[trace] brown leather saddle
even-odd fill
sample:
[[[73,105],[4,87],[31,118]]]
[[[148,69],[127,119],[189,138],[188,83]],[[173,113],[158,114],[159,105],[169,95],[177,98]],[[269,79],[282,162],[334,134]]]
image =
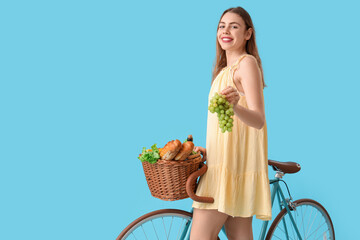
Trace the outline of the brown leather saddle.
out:
[[[301,170],[301,165],[295,162],[280,162],[268,159],[268,165],[274,167],[272,168],[276,171],[280,171],[284,173],[295,173]]]

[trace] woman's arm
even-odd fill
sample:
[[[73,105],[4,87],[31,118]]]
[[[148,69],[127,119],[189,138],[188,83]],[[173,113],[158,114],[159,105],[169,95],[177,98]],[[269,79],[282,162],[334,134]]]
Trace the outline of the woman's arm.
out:
[[[239,70],[235,72],[234,77],[235,86],[242,85],[246,98],[248,109],[237,104],[240,97],[238,92],[234,88],[230,87],[225,88],[222,92],[222,94],[225,94],[228,101],[234,105],[234,112],[237,117],[246,124],[250,126],[255,128],[260,129],[264,126],[265,120],[265,116],[264,103],[262,95],[261,73],[260,72],[255,58],[249,57],[245,57],[240,63]]]
[[[238,105],[234,105],[234,112],[237,117],[246,124],[250,126],[255,128],[260,129],[264,126],[264,121],[265,123],[264,117],[261,113],[247,109],[237,104]]]

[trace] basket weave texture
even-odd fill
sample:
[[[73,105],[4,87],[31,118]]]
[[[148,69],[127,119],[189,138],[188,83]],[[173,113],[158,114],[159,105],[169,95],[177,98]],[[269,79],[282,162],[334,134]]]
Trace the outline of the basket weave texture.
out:
[[[187,198],[189,197],[186,191],[186,182],[189,176],[194,172],[198,170],[201,163],[204,162],[199,152],[198,154],[191,155],[185,160],[181,161],[169,160],[158,160],[156,163],[152,164],[146,161],[142,162],[143,167],[145,176],[152,196],[153,196],[162,200],[173,201]],[[192,186],[192,190],[195,191],[197,186],[196,181]]]

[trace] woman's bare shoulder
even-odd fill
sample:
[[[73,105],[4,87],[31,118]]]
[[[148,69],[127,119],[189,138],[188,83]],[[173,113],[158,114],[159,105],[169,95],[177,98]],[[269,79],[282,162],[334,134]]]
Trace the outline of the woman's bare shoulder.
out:
[[[255,75],[260,72],[259,70],[259,66],[256,58],[252,55],[249,54],[245,56],[239,63],[238,71],[235,72],[235,78],[241,79],[242,77],[250,75]]]
[[[258,63],[256,58],[255,57],[255,56],[248,54],[241,60],[239,64],[241,65],[245,65],[247,67],[258,67]]]

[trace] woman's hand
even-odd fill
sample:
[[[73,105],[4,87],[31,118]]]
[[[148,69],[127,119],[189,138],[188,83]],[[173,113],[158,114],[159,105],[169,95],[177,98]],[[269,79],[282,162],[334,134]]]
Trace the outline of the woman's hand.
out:
[[[223,95],[225,95],[226,98],[229,103],[235,105],[233,106],[237,105],[240,98],[240,96],[238,92],[234,87],[229,86],[225,88],[221,91],[222,96]]]
[[[194,149],[195,152],[199,152],[200,151],[203,156],[203,159],[205,162],[206,158],[206,149],[202,147],[198,146],[197,145]]]

